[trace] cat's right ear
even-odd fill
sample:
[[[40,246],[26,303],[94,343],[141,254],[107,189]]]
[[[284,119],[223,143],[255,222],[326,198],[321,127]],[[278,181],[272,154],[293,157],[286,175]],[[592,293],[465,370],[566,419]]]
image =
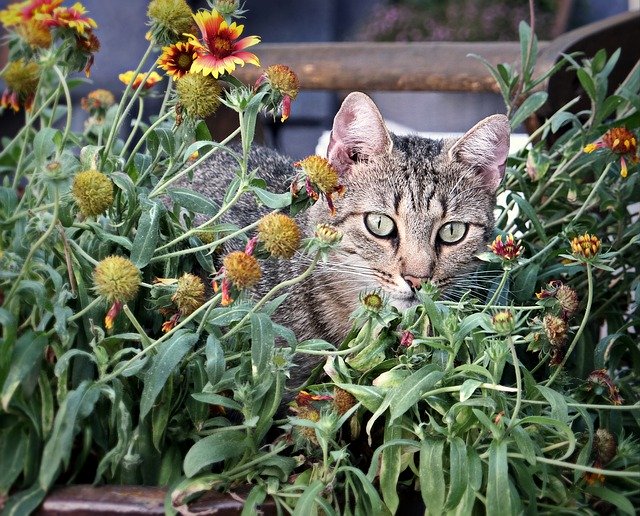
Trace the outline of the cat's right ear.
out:
[[[347,173],[352,165],[359,161],[366,160],[377,155],[388,154],[392,148],[392,142],[381,115],[378,109],[370,97],[360,92],[353,92],[346,97],[334,119],[334,121],[327,152],[327,157],[331,164],[342,174]]]

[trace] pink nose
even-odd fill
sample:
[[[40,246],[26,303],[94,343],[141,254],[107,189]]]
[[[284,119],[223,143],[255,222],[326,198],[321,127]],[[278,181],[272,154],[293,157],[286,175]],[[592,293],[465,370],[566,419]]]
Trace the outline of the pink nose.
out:
[[[416,290],[420,288],[421,284],[427,279],[425,278],[421,278],[410,275],[404,275],[403,278],[409,285],[412,289]]]

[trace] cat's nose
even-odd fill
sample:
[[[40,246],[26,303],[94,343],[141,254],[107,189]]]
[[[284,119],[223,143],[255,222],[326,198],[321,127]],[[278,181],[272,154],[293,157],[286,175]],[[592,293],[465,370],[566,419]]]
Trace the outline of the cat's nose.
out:
[[[426,278],[420,278],[415,276],[409,275],[404,275],[403,278],[409,285],[412,289],[413,290],[418,290],[421,286],[424,281],[426,281]]]

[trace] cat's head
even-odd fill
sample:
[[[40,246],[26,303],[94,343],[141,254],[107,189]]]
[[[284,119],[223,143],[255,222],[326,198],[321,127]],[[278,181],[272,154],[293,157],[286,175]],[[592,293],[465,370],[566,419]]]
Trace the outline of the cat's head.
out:
[[[344,235],[340,248],[326,272],[335,281],[342,281],[340,290],[352,306],[362,290],[381,289],[395,306],[402,309],[416,303],[415,292],[423,281],[431,281],[445,288],[473,266],[476,254],[484,250],[493,229],[496,191],[503,177],[509,145],[510,125],[505,115],[493,115],[479,122],[459,139],[433,140],[413,136],[399,137],[388,133],[380,113],[371,98],[357,91],[346,98],[335,118],[326,157],[340,173],[341,182],[346,188],[344,196],[335,200],[336,213],[333,217],[318,203],[311,212],[312,222],[326,222],[339,228]]]

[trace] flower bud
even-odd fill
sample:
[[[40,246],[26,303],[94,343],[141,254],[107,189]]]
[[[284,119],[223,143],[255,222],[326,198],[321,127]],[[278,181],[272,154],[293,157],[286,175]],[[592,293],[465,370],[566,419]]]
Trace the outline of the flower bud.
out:
[[[595,433],[593,445],[593,448],[595,456],[595,460],[600,466],[604,466],[610,462],[615,456],[617,452],[617,442],[615,436],[607,430],[603,428],[599,428]]]
[[[378,293],[372,292],[374,293],[369,293],[365,295],[361,298],[362,305],[368,310],[372,312],[376,312],[376,313],[380,311],[383,305],[383,301],[381,297]]]
[[[238,289],[245,289],[250,288],[256,284],[261,278],[261,271],[260,266],[257,260],[254,256],[249,255],[242,251],[233,251],[224,258],[223,263],[226,278]]]
[[[599,252],[601,245],[601,241],[597,236],[586,233],[572,239],[571,244],[572,253],[577,257],[588,258],[592,258]]]
[[[172,301],[175,303],[182,315],[189,315],[202,305],[205,299],[205,286],[201,279],[195,275],[186,273],[177,280],[177,289],[175,293],[172,297]]]
[[[72,188],[72,194],[82,214],[86,217],[98,216],[111,206],[113,202],[113,185],[110,179],[104,174],[96,170],[87,170],[79,173],[74,177]]]
[[[500,334],[507,335],[511,333],[515,329],[515,324],[514,317],[512,312],[508,310],[498,312],[492,316],[492,323],[495,331]]]
[[[188,33],[192,32],[194,26],[194,22],[191,9],[185,0],[151,0],[147,10],[147,14],[151,22],[151,34],[154,41],[159,44],[164,45],[172,43],[180,39],[184,33]]]
[[[265,248],[272,256],[289,259],[293,256],[300,245],[301,237],[301,232],[296,222],[290,217],[281,213],[270,213],[262,218],[259,222],[258,227],[258,238],[263,244]]]
[[[94,278],[95,288],[98,294],[102,296],[110,303],[121,302],[128,302],[134,299],[138,292],[141,279],[141,274],[137,267],[128,259],[124,257],[114,255],[103,259],[96,266],[94,272]]]
[[[333,244],[339,242],[342,238],[343,234],[337,229],[331,225],[322,223],[317,225],[315,235],[322,243],[327,244]]]
[[[202,119],[210,116],[214,114],[220,105],[220,96],[222,92],[222,88],[218,80],[209,75],[188,73],[177,81],[176,87],[179,103],[188,115],[196,119]]]

